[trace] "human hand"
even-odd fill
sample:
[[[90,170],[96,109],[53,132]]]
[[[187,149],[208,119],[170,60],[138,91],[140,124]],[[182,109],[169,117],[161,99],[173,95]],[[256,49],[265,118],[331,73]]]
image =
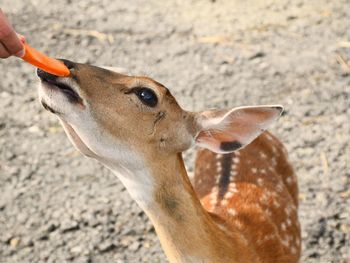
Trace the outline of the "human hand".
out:
[[[24,56],[24,48],[23,43],[25,42],[25,38],[22,36],[17,34],[13,28],[5,15],[1,9],[0,10],[0,58],[7,58],[13,55],[20,57]]]

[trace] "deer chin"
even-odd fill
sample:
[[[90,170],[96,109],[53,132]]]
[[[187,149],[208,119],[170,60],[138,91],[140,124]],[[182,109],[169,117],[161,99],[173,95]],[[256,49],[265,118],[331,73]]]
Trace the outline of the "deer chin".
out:
[[[73,128],[72,126],[65,121],[60,118],[61,125],[62,125],[69,139],[76,149],[84,155],[88,157],[95,158],[99,157],[86,145]]]

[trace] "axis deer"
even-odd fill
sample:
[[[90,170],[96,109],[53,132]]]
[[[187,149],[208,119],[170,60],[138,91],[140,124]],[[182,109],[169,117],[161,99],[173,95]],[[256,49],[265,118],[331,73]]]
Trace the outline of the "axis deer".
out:
[[[88,65],[63,60],[71,72],[70,77],[56,77],[40,70],[36,71],[41,81],[39,96],[43,106],[58,117],[72,144],[83,154],[99,161],[113,171],[122,182],[132,197],[145,212],[153,223],[162,246],[170,262],[238,262],[242,263],[263,262],[297,262],[300,255],[300,230],[297,216],[298,194],[296,178],[288,161],[282,144],[268,132],[264,132],[271,123],[280,117],[282,106],[243,107],[224,110],[212,110],[200,112],[189,112],[182,109],[166,87],[150,78],[129,76]],[[204,148],[198,151],[193,186],[188,177],[181,153],[194,145]]]

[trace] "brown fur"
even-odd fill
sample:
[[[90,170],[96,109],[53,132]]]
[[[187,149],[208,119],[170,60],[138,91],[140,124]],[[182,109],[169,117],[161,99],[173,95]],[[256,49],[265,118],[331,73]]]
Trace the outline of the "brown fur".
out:
[[[265,132],[252,143],[243,149],[239,151],[239,162],[236,169],[237,175],[233,176],[237,191],[223,206],[219,199],[215,206],[210,204],[210,194],[212,190],[217,184],[214,177],[218,176],[216,169],[216,158],[217,154],[206,150],[199,150],[197,155],[194,187],[204,207],[209,211],[222,219],[226,224],[228,228],[235,229],[240,229],[243,234],[251,240],[250,246],[254,247],[261,258],[263,262],[297,262],[300,256],[300,229],[297,216],[298,198],[298,192],[297,181],[292,168],[288,163],[285,151],[281,143],[269,133]],[[289,218],[291,221],[291,225],[286,227],[286,231],[281,230],[281,225]],[[291,238],[289,246],[282,246],[281,240],[287,238]],[[261,241],[265,236],[275,234],[274,240]],[[233,216],[226,212],[232,207],[238,214]],[[261,174],[261,172],[253,173],[251,168],[256,168],[258,172],[265,168],[266,174]],[[276,190],[276,185],[282,183],[283,188],[281,192]],[[284,210],[288,206],[292,207],[289,217]],[[258,177],[264,181],[261,187],[257,182]],[[294,246],[296,253],[291,253],[291,246]],[[272,164],[272,158],[276,158],[276,165]],[[263,195],[268,195],[265,202]],[[269,210],[270,215],[265,211]],[[295,242],[298,238],[299,242]],[[264,157],[261,157],[261,152]]]
[[[226,159],[218,164],[223,166],[226,178],[217,179],[221,174],[215,169],[219,155],[206,150],[200,150],[197,157],[194,189],[189,181],[180,152],[189,149],[197,132],[195,113],[183,111],[168,90],[162,85],[148,77],[132,77],[112,72],[91,66],[71,63],[71,77],[79,86],[79,94],[101,129],[112,136],[116,140],[121,141],[144,159],[155,183],[154,203],[144,209],[153,223],[166,254],[171,262],[239,262],[243,263],[260,262],[297,262],[300,254],[300,243],[295,240],[300,239],[300,231],[297,216],[297,186],[293,171],[287,160],[285,152],[280,142],[266,133],[238,153],[240,161],[236,168],[237,174],[233,180],[238,190],[229,199],[225,198],[226,193],[231,190],[228,180],[232,171],[227,166],[235,161]],[[136,86],[148,86],[158,95],[158,107],[151,108],[142,104],[136,96],[129,91]],[[70,125],[63,122],[65,128],[77,145],[82,145],[82,152],[95,158],[96,154],[78,136]],[[218,188],[219,196],[218,202],[214,206],[211,199],[213,188]],[[267,170],[264,176],[252,172],[251,168]],[[238,147],[237,143],[229,142],[224,147]],[[289,244],[295,248],[295,254],[288,248]],[[230,208],[236,211],[235,215],[229,214]],[[288,245],[281,244],[288,238]],[[232,158],[236,158],[238,154],[231,154]],[[257,183],[260,177],[263,183]],[[281,228],[285,222],[288,226]],[[104,159],[100,156],[96,159]]]
[[[181,155],[179,153],[176,158],[170,155],[166,161],[160,156],[157,162],[152,164],[152,169],[159,183],[155,199],[159,205],[146,211],[154,225],[164,250],[169,258],[170,262],[179,262],[180,257],[186,255],[201,262],[225,262],[260,262],[257,258],[254,250],[247,246],[247,242],[243,236],[236,230],[229,230],[229,233],[220,229],[216,223],[221,218],[217,218],[204,210],[199,201],[187,176]],[[169,165],[163,166],[164,161]]]

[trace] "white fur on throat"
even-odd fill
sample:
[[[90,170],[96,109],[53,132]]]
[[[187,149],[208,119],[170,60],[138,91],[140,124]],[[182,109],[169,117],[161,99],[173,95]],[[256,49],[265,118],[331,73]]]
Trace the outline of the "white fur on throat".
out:
[[[119,179],[123,184],[128,191],[130,195],[137,203],[142,209],[146,209],[153,204],[154,200],[153,195],[154,197],[154,181],[147,169],[144,167],[140,169],[136,169],[132,171],[124,166],[113,164],[113,162],[109,162],[108,164],[105,164]]]

